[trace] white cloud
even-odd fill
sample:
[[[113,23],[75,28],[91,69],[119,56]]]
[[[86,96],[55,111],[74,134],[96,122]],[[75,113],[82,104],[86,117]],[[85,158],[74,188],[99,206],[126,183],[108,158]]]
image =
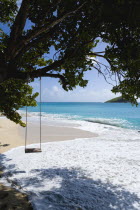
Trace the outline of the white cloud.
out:
[[[61,88],[56,87],[58,86],[53,86],[53,90],[56,94],[57,93],[62,90],[59,89]]]
[[[43,91],[42,96],[42,100],[45,101],[63,102],[99,102],[103,102],[112,98],[117,96],[119,96],[114,94],[108,89],[100,89],[78,88],[72,91],[67,91],[69,92],[64,91],[62,88],[55,85],[56,86],[51,87],[50,89],[46,88]]]

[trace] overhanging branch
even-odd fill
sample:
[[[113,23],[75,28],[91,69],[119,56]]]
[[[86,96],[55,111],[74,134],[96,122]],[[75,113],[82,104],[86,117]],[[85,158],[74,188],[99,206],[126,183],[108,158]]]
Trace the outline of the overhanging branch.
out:
[[[31,41],[38,38],[41,34],[45,32],[46,33],[53,29],[53,28],[65,19],[70,16],[71,16],[80,10],[86,3],[86,0],[84,3],[74,10],[69,12],[65,14],[61,17],[53,21],[48,22],[41,27],[34,28],[31,32],[27,34],[28,35],[24,37],[18,45],[16,49],[16,51],[14,57],[16,57],[21,51],[25,46],[31,45]]]
[[[106,57],[106,56],[98,54],[99,53],[104,53],[102,52],[99,52],[95,53],[90,53],[87,55],[92,56],[96,56],[101,57],[107,60],[107,61],[110,65],[112,68],[112,64],[111,60]]]
[[[61,22],[69,16],[73,15],[74,14],[78,11],[84,6],[86,2],[85,2],[76,9],[67,13],[61,17],[57,19],[50,23],[47,22],[45,25],[39,28],[39,27],[33,30],[32,31],[32,32],[27,35],[25,39],[26,44],[27,43],[31,41],[33,39],[37,37],[44,32],[47,32],[52,28]]]
[[[59,74],[43,73],[42,72],[42,76],[45,77],[57,78],[60,79],[61,83],[62,81],[62,86],[64,90],[67,90],[67,86],[68,84],[65,77],[63,75]]]
[[[11,30],[9,42],[8,51],[8,57],[14,56],[15,51],[17,42],[18,40],[22,35],[26,22],[29,6],[29,1],[27,0],[22,0],[21,6],[17,15],[14,22],[12,27]]]
[[[22,35],[23,30],[25,26],[26,21],[29,7],[29,1],[27,0],[22,0],[21,6],[18,13],[16,17],[13,25],[11,30],[10,37],[11,40],[16,40],[17,38],[18,37]]]

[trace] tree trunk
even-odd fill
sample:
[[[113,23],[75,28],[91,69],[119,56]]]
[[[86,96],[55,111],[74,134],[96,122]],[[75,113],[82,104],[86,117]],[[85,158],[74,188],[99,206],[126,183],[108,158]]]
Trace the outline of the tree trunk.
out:
[[[7,77],[7,72],[8,72],[6,67],[4,66],[0,66],[0,83],[4,81]]]

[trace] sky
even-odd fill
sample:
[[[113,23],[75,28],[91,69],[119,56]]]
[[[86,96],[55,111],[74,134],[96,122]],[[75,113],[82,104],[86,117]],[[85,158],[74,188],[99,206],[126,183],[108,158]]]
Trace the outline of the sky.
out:
[[[120,94],[116,94],[112,93],[111,89],[116,83],[117,82],[113,81],[107,77],[108,82],[112,84],[108,84],[105,80],[103,76],[98,74],[98,72],[94,69],[85,73],[84,78],[88,80],[88,84],[85,88],[79,87],[76,88],[72,91],[65,91],[61,86],[58,81],[58,79],[52,78],[42,78],[41,80],[41,84],[42,90],[41,95],[42,101],[47,102],[104,102],[115,97],[120,96]],[[39,92],[39,83],[40,85],[39,79],[37,79],[30,85],[34,88],[33,92]],[[101,41],[96,49],[97,52],[102,51],[103,51],[106,45],[103,43]],[[108,64],[102,58],[98,58],[98,61],[103,63],[104,64]],[[53,49],[50,53],[50,57],[52,57],[53,51]],[[39,101],[39,97],[38,96],[37,101]]]
[[[107,100],[111,99],[115,97],[120,96],[120,94],[115,94],[111,92],[112,87],[116,84],[115,82],[108,79],[110,83],[114,84],[112,85],[107,83],[103,77],[102,75],[98,75],[97,71],[94,69],[85,73],[84,78],[88,80],[89,81],[87,87],[84,88],[80,87],[75,88],[73,91],[64,91],[58,81],[58,79],[52,78],[42,78],[42,90],[41,95],[42,101],[47,102],[103,102]],[[29,84],[33,87],[33,93],[35,92],[39,92],[39,79],[35,79],[34,83]],[[96,50],[97,52],[102,51],[104,50],[106,46],[105,43],[100,42],[97,47]],[[3,30],[8,33],[9,33],[9,29],[6,25],[2,25]],[[98,61],[104,63],[102,64],[107,64],[102,58],[98,58]],[[51,49],[50,54],[50,59],[53,55],[53,49]],[[21,1],[18,1],[18,6],[20,6]],[[27,23],[27,26],[30,27],[30,23]],[[37,97],[37,101],[39,101],[39,97]]]
[[[63,89],[58,82],[58,80],[57,79],[49,78],[42,78],[42,89],[41,93],[42,95],[41,97],[43,102],[103,102],[112,98],[115,97],[119,96],[119,94],[116,95],[111,92],[111,90],[112,86],[106,83],[102,77],[100,76],[98,77],[97,73],[93,71],[91,72],[87,72],[85,76],[89,81],[87,87],[84,88],[80,87],[75,88],[73,91],[64,91]],[[34,89],[33,92],[39,92],[39,80],[34,81],[31,85]],[[39,101],[39,98],[37,98],[37,101]]]

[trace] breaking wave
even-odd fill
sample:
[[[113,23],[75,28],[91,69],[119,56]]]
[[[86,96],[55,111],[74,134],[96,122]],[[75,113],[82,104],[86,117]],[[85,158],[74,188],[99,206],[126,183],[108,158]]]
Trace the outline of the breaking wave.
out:
[[[78,115],[60,114],[52,114],[44,112],[42,112],[41,115],[43,121],[47,120],[48,121],[55,121],[55,120],[59,121],[68,120],[69,122],[74,120],[75,122],[80,120],[81,121],[89,122],[92,123],[96,123],[106,125],[118,127],[123,128],[129,128],[134,129],[134,127],[131,123],[126,120],[122,119],[118,119],[112,118],[114,119],[104,118],[86,118]],[[29,120],[38,120],[40,115],[40,112],[28,112],[27,116],[31,119]],[[22,110],[19,111],[20,114],[23,118],[26,117],[26,112]]]
[[[93,123],[97,123],[107,125],[119,127],[124,128],[132,128],[133,126],[131,123],[126,120],[120,119],[114,119],[100,118],[87,118],[89,119],[85,119],[85,121]]]
[[[52,120],[62,120],[60,119],[69,120],[80,120],[83,118],[80,116],[76,115],[60,114],[51,114],[44,112],[43,113],[42,111],[41,116],[45,121],[45,119],[49,120],[47,119]],[[29,117],[36,118],[36,119],[40,116],[40,112],[28,112],[27,115]],[[26,112],[21,110],[17,112],[19,112],[19,113],[22,117],[26,117]]]

